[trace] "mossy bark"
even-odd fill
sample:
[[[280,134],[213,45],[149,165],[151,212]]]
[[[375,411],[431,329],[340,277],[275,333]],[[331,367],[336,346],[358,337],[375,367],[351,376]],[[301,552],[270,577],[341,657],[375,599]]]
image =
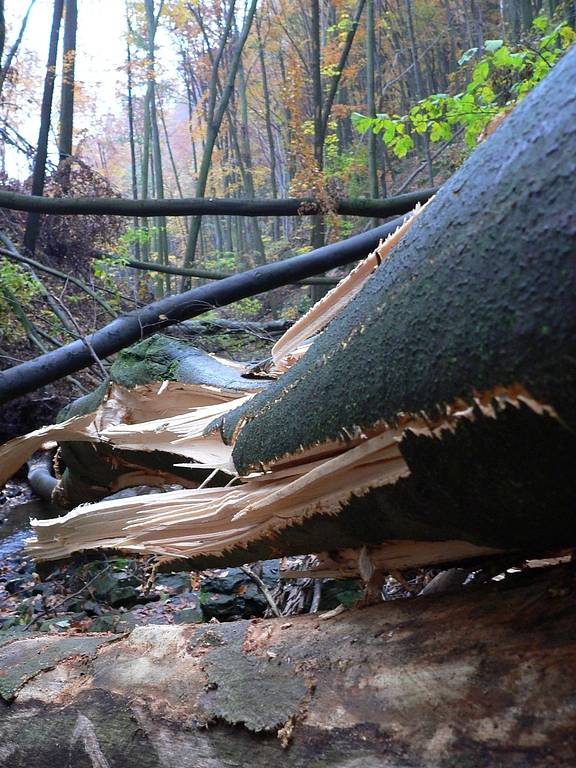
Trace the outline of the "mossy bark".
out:
[[[247,419],[235,442],[234,461],[241,472],[329,438],[338,439],[358,426],[365,428],[385,419],[393,424],[401,413],[436,415],[458,400],[473,403],[474,393],[520,384],[538,399],[553,406],[569,428],[576,428],[576,367],[572,362],[576,357],[576,205],[576,91],[565,86],[576,79],[576,50],[572,50],[446,183],[358,295],[320,337],[302,360],[259,396],[224,420],[224,434],[229,437],[239,420]]]
[[[227,553],[220,561],[260,556],[375,544],[391,539],[461,539],[489,546],[523,550],[573,545],[576,535],[576,479],[571,468],[576,458],[576,263],[574,256],[576,230],[576,93],[565,87],[576,78],[576,53],[574,49],[473,154],[411,226],[404,238],[339,317],[334,320],[299,363],[243,407],[226,415],[220,423],[225,440],[234,442],[233,460],[241,474],[330,439],[346,442],[349,435],[385,423],[396,425],[407,413],[440,421],[448,409],[473,407],[476,395],[519,388],[548,407],[551,415],[505,405],[490,419],[477,409],[472,418],[433,438],[406,433],[399,445],[411,476],[347,502],[338,517],[311,517],[243,550]]]

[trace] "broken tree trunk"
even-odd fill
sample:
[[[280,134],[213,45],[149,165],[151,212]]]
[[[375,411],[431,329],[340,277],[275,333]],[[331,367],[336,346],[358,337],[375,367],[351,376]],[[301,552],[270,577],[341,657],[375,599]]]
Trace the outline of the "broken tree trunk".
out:
[[[281,362],[292,355],[291,366],[264,391],[238,405],[229,402],[209,424],[206,411],[174,412],[174,421],[111,425],[99,433],[93,422],[61,425],[54,439],[105,439],[118,448],[172,452],[239,476],[240,484],[224,488],[203,488],[81,507],[60,520],[38,523],[31,549],[40,560],[60,558],[80,549],[113,548],[179,559],[171,566],[197,568],[237,564],[289,554],[320,553],[321,572],[360,575],[374,586],[385,571],[486,557],[505,551],[510,558],[575,546],[576,369],[568,362],[576,358],[576,273],[573,252],[576,229],[576,93],[565,98],[562,84],[576,77],[576,51],[572,51],[475,153],[435,197],[412,218],[392,251],[386,242],[274,346]],[[338,314],[298,362],[303,326],[314,334],[333,317],[334,305]],[[15,446],[17,459],[32,444],[24,439]],[[9,463],[12,447],[2,449]]]
[[[11,768],[46,768],[58,765],[139,768],[264,768],[276,764],[288,768],[403,768],[422,766],[429,768],[513,768],[566,767],[576,764],[576,699],[573,692],[576,673],[576,615],[573,571],[555,570],[541,574],[517,574],[506,581],[455,594],[397,601],[323,620],[318,615],[211,625],[151,625],[134,629],[130,635],[15,635],[0,641],[0,694],[4,700],[0,713],[0,755]]]

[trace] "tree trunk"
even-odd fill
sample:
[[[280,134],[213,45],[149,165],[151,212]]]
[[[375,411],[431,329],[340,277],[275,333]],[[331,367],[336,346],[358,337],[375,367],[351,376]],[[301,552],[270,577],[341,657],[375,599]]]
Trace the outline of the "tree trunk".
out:
[[[214,768],[221,766],[252,768],[316,766],[386,768],[466,766],[470,768],[532,768],[575,765],[576,757],[574,678],[576,671],[574,573],[564,570],[516,575],[501,583],[451,594],[390,602],[323,621],[318,615],[207,625],[152,625],[135,628],[130,635],[11,635],[0,649],[0,693],[5,702],[0,717],[1,754],[10,768],[51,768],[56,765],[139,768]]]
[[[73,145],[74,90],[75,76],[76,43],[77,23],[77,0],[65,0],[64,13],[63,61],[60,113],[59,151],[60,162],[72,155]],[[66,174],[66,182],[69,177],[69,170]]]
[[[137,162],[136,157],[134,115],[133,82],[131,44],[132,31],[129,13],[129,9],[127,4],[126,11],[127,28],[128,32],[126,44],[127,63],[126,67],[127,75],[127,99],[131,169],[131,174],[132,196],[134,200],[138,200]],[[134,245],[134,255],[136,259],[140,259],[140,242],[137,236]],[[136,234],[139,229],[139,221],[137,215],[133,219],[133,226]]]
[[[424,98],[424,94],[422,84],[421,72],[413,23],[412,6],[412,0],[405,0],[406,11],[411,52],[415,87],[415,92],[418,99]],[[431,160],[428,135],[426,133],[422,138],[425,158],[427,165],[430,183],[434,184],[433,177],[432,160]]]
[[[286,216],[297,217],[316,214],[321,206],[318,202],[310,198],[275,200],[248,200],[242,199],[192,198],[157,200],[133,200],[125,198],[47,198],[0,190],[0,208],[61,215],[105,214],[115,216],[149,216],[168,215],[172,216],[225,214],[231,216]],[[437,191],[435,187],[380,200],[372,200],[361,198],[336,201],[334,212],[343,215],[386,218],[410,212],[419,203],[425,202]],[[147,168],[143,165],[143,174]]]
[[[44,186],[51,115],[60,26],[64,0],[54,0],[52,23],[41,110],[39,131],[32,185],[32,195],[40,196],[43,192]],[[24,238],[24,247],[30,254],[34,253],[40,225],[40,218],[38,214],[32,213],[28,216]]]
[[[155,38],[157,26],[157,19],[155,15],[154,0],[146,0],[145,4],[147,24],[147,52],[148,60],[147,103],[149,111],[150,130],[154,179],[155,197],[160,200],[164,199],[164,188],[162,159],[156,105],[155,55]],[[165,216],[157,216],[156,221],[158,248],[158,261],[165,266],[168,262],[168,246],[166,220]],[[170,278],[166,276],[164,285],[166,292],[170,293]],[[161,1],[159,13],[163,4]]]
[[[256,18],[256,25],[258,45],[259,59],[261,72],[265,114],[265,122],[269,149],[270,169],[270,179],[272,198],[277,200],[278,192],[276,174],[276,153],[272,122],[270,91],[268,83],[268,77],[265,59],[265,51],[261,36],[260,22]],[[276,241],[280,239],[280,222],[278,218],[274,218],[272,226],[273,238]]]
[[[522,551],[569,546],[576,536],[573,508],[576,497],[576,479],[569,469],[576,453],[576,370],[565,362],[576,357],[576,272],[571,261],[576,230],[576,155],[573,150],[576,119],[576,94],[566,104],[563,84],[576,76],[576,52],[572,50],[449,180],[356,297],[322,333],[307,354],[261,394],[222,419],[221,432],[233,449],[232,458],[239,476],[301,460],[306,451],[330,452],[356,445],[374,430],[384,429],[401,454],[401,474],[334,493],[323,506],[313,504],[256,533],[225,551],[206,548],[225,565],[240,557],[253,561],[274,552],[285,554],[368,547],[401,540],[438,542],[459,539],[484,547]],[[510,197],[511,189],[521,191],[521,200]],[[544,140],[540,125],[548,125]]]
[[[212,77],[210,85],[208,125],[205,145],[199,171],[196,187],[196,193],[197,197],[203,198],[205,194],[214,146],[232,93],[241,55],[249,33],[256,8],[257,0],[251,0],[250,4],[247,9],[243,28],[230,63],[227,79],[222,91],[217,108],[216,107],[219,62],[232,24],[234,4],[232,4],[229,17],[218,55],[214,63]],[[192,221],[188,237],[184,264],[187,268],[194,259],[202,219],[197,215]],[[190,284],[189,278],[182,277],[181,290],[187,289]]]
[[[376,114],[375,95],[375,70],[374,66],[375,46],[375,25],[374,0],[367,0],[367,24],[366,47],[366,68],[367,90],[367,112],[370,117],[375,118]],[[377,156],[376,151],[376,145],[377,137],[371,129],[368,133],[368,169],[370,198],[378,198]],[[378,219],[372,219],[372,226],[378,226]]]
[[[250,145],[248,110],[247,88],[242,59],[240,59],[238,76],[241,120],[240,141],[244,172],[244,185],[247,196],[251,198],[255,197],[252,156]],[[260,266],[266,263],[266,255],[259,222],[255,219],[250,219],[248,223],[252,237],[252,247],[256,255],[254,266]]]
[[[0,69],[4,53],[5,42],[6,34],[5,15],[4,0],[0,0]]]

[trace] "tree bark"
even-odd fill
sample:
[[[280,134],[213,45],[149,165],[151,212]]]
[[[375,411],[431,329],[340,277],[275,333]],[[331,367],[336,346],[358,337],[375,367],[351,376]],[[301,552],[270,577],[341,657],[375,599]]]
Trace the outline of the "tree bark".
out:
[[[155,49],[155,38],[159,15],[163,6],[163,0],[161,0],[158,11],[158,15],[155,15],[154,0],[146,0],[145,5],[147,24],[147,56],[148,60],[147,85],[147,102],[149,114],[152,160],[154,171],[154,181],[155,197],[160,200],[164,199],[164,185],[162,160],[156,102]],[[158,250],[158,260],[160,264],[168,264],[168,242],[165,216],[159,214],[156,218],[156,223]],[[165,290],[170,293],[170,279],[166,275],[165,282]]]
[[[265,58],[265,51],[261,35],[261,26],[258,18],[256,18],[256,26],[260,68],[261,72],[265,114],[265,122],[269,149],[270,171],[270,179],[272,198],[277,200],[278,192],[276,174],[276,151],[273,131],[270,92],[268,81],[268,76]],[[273,236],[274,240],[280,240],[280,222],[276,217],[273,222]]]
[[[0,69],[4,53],[5,42],[6,34],[5,15],[4,0],[0,0]]]
[[[61,96],[60,115],[59,150],[60,161],[64,160],[72,155],[73,145],[74,92],[75,76],[76,43],[77,23],[77,0],[65,0],[64,13],[63,62]],[[65,175],[69,178],[69,172]]]
[[[376,114],[375,91],[375,68],[374,64],[375,54],[375,25],[374,0],[367,0],[367,23],[366,46],[366,69],[367,91],[367,112],[370,117],[375,118]],[[368,133],[368,169],[370,197],[375,199],[378,195],[377,154],[376,136],[371,129]],[[377,226],[379,222],[376,218],[372,220],[372,226]]]
[[[0,715],[1,754],[11,768],[50,768],[57,765],[139,768],[212,768],[219,766],[266,768],[272,764],[293,768],[316,766],[386,768],[466,766],[470,768],[523,768],[574,765],[576,758],[574,679],[576,672],[576,617],[573,573],[562,569],[511,576],[501,583],[451,594],[395,601],[323,620],[316,615],[209,625],[152,625],[135,628],[130,635],[8,635],[0,649],[0,693],[5,702]]]
[[[415,92],[418,99],[424,98],[421,73],[413,22],[412,7],[412,0],[405,0],[407,22],[412,59],[415,88]],[[430,184],[434,184],[432,162],[430,154],[429,139],[426,133],[422,138],[425,157],[427,165]]]
[[[134,112],[133,85],[131,42],[133,32],[132,30],[128,4],[126,4],[127,37],[126,46],[127,102],[130,153],[131,165],[131,176],[132,196],[134,200],[138,200],[138,190],[137,167],[135,139]],[[134,254],[137,260],[140,258],[140,243],[137,237],[134,247]],[[133,220],[133,226],[136,233],[139,228],[139,221],[136,215]]]

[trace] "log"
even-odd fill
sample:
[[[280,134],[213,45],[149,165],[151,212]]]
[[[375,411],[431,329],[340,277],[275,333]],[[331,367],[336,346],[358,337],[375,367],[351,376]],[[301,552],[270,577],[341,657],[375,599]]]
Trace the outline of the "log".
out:
[[[289,768],[405,768],[421,766],[428,768],[541,768],[567,768],[576,764],[576,696],[576,620],[574,571],[561,569],[511,576],[504,581],[452,594],[393,601],[324,620],[317,615],[218,624],[142,626],[127,635],[11,635],[0,640],[0,755],[11,768],[51,768],[56,765],[138,768],[264,768],[274,764]]]
[[[461,539],[476,545],[510,550],[571,546],[576,538],[576,478],[569,468],[576,459],[576,367],[568,362],[576,358],[576,207],[576,91],[565,97],[564,84],[576,77],[576,50],[572,50],[440,190],[358,295],[328,327],[302,359],[254,399],[222,419],[221,430],[240,475],[302,461],[306,455],[360,444],[367,435],[388,430],[404,462],[404,473],[341,497],[341,510],[319,514],[309,507],[309,516],[275,523],[271,532],[219,553],[222,563],[275,551],[282,554],[370,546],[393,540],[436,541]]]
[[[340,242],[317,249],[305,254],[243,272],[219,281],[215,284],[198,287],[179,295],[169,296],[114,320],[88,337],[92,349],[101,358],[105,358],[138,341],[178,322],[201,315],[216,307],[225,306],[246,297],[253,296],[363,258],[402,223],[398,218],[388,223]],[[93,354],[83,340],[78,340],[37,358],[0,372],[0,405],[93,364]]]
[[[310,198],[277,200],[249,200],[206,198],[180,198],[160,200],[136,200],[125,198],[106,198],[102,197],[72,198],[68,197],[54,198],[26,195],[10,191],[0,191],[0,208],[56,215],[109,215],[137,217],[161,216],[219,215],[242,216],[311,216],[326,212],[326,206]],[[405,214],[412,210],[416,204],[426,202],[436,191],[435,187],[380,200],[359,198],[350,200],[335,200],[330,210],[342,215],[383,218]]]

